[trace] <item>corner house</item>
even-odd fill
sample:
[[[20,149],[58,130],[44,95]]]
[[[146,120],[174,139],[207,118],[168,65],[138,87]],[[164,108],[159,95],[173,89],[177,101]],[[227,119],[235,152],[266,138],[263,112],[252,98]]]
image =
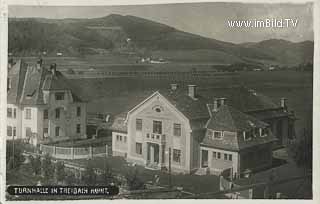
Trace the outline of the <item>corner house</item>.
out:
[[[181,88],[176,84],[172,84],[170,90],[160,90],[152,93],[138,104],[131,104],[131,108],[116,117],[112,126],[112,143],[113,155],[125,157],[128,161],[139,164],[151,169],[169,169],[169,158],[173,172],[206,174],[204,173],[219,174],[224,170],[231,168],[235,176],[239,176],[245,169],[255,170],[270,167],[272,160],[272,150],[286,145],[289,139],[294,139],[294,113],[288,111],[285,98],[280,100],[280,105],[276,105],[267,97],[257,93],[253,90],[245,87],[236,87],[210,91],[197,92],[197,86],[189,84],[187,89]]]

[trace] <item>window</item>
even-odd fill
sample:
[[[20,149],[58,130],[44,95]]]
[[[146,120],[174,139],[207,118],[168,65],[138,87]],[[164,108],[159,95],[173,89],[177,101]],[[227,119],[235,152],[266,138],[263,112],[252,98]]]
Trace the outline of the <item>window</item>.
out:
[[[213,150],[213,158],[216,159],[217,157],[217,152],[214,152]]]
[[[27,108],[25,111],[25,119],[26,119],[30,120],[31,118],[31,109]]]
[[[128,142],[127,141],[127,137],[126,136],[122,137],[124,138],[124,143]]]
[[[16,108],[13,108],[13,117],[16,118]]]
[[[179,163],[181,162],[181,150],[175,149],[173,149],[173,161]]]
[[[181,136],[181,124],[178,124],[174,123],[174,134],[173,132],[174,136]]]
[[[11,126],[7,126],[7,136],[12,136],[12,127]]]
[[[215,139],[222,139],[222,132],[220,131],[214,131],[214,136],[213,134],[214,138]]]
[[[229,154],[229,161],[232,161],[232,154]]]
[[[12,114],[13,116],[12,112],[12,108],[7,108],[7,116],[8,118],[12,118]]]
[[[44,137],[48,137],[48,128],[43,128],[43,135]]]
[[[43,115],[43,119],[48,119],[48,109],[44,109]]]
[[[13,127],[13,135],[15,138],[16,134],[16,127]]]
[[[117,141],[119,141],[119,137],[121,136],[117,135],[116,136]]]
[[[58,100],[64,100],[64,92],[59,92],[55,93],[55,99]]]
[[[55,111],[55,118],[58,119],[60,118],[60,108],[56,108]]]
[[[79,124],[77,124],[76,129],[76,133],[80,133],[81,131],[81,125]]]
[[[219,151],[217,154],[217,158],[220,159],[221,157],[221,153]]]
[[[142,119],[136,119],[136,130],[138,131],[142,131]]]
[[[153,121],[153,133],[158,134],[162,134],[162,122],[160,121]]]
[[[267,128],[262,128],[264,129],[260,128],[260,133],[261,131],[260,136],[263,137],[267,136],[268,131]]]
[[[120,134],[119,139],[121,142],[122,140],[122,136]]]
[[[254,137],[260,136],[260,128],[254,128],[254,135],[253,133]]]
[[[136,143],[136,154],[137,154],[141,155],[142,153],[142,143]]]
[[[228,154],[224,153],[224,160],[228,160]]]
[[[252,138],[252,131],[244,131],[243,134],[244,140],[247,141],[251,140]]]
[[[55,136],[60,136],[60,127],[58,126],[56,127],[55,128]]]
[[[77,107],[77,117],[80,117],[81,115],[81,107]]]

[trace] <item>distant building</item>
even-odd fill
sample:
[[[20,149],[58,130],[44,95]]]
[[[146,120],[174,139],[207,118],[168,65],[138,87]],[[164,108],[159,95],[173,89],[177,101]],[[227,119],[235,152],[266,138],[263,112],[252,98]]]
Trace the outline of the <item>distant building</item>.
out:
[[[82,138],[86,138],[86,102],[82,100],[77,96],[66,78],[57,70],[55,64],[51,65],[50,70],[47,70],[42,64],[42,60],[39,60],[36,66],[31,66],[19,60],[12,66],[8,72],[7,114],[7,140],[18,139],[23,139],[33,144],[44,143],[63,140]]]
[[[286,145],[286,141],[294,135],[294,118],[292,113],[288,112],[285,99],[281,99],[281,106],[276,105],[264,96],[244,87],[234,88],[229,93],[226,88],[221,91],[199,94],[195,85],[189,85],[187,90],[180,88],[173,83],[170,90],[159,90],[142,99],[139,104],[131,104],[132,108],[115,117],[112,127],[112,149],[114,155],[125,157],[129,161],[142,165],[152,169],[169,169],[169,158],[173,172],[205,174],[220,174],[224,169],[232,168],[233,174],[237,177],[248,169],[255,170],[270,167],[272,160],[272,151],[275,144],[279,146]]]

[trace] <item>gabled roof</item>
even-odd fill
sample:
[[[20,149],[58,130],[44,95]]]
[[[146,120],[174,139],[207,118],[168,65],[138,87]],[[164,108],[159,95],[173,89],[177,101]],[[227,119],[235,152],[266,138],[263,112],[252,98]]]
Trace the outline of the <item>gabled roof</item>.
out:
[[[81,98],[77,95],[75,90],[69,82],[67,78],[62,75],[59,71],[56,71],[54,75],[44,67],[38,69],[34,66],[29,66],[22,61],[20,59],[9,71],[8,76],[11,80],[11,88],[8,92],[8,103],[19,103],[25,105],[35,105],[44,104],[43,98],[43,94],[42,90],[70,90],[74,101],[77,102],[82,102]]]
[[[7,93],[7,103],[11,103],[14,104],[19,103],[20,98],[22,93],[24,82],[25,76],[27,69],[27,64],[22,61],[23,60],[18,60],[8,71],[8,77],[10,78],[11,82],[11,88]]]
[[[213,106],[212,104],[208,104],[208,109],[211,113],[212,117],[209,120],[207,124],[207,128],[212,130],[223,131],[228,131],[233,132],[244,131],[254,128],[252,127],[263,128],[268,126],[268,124],[266,123],[261,121],[234,108],[228,105],[222,105],[218,108],[217,112],[213,112]]]

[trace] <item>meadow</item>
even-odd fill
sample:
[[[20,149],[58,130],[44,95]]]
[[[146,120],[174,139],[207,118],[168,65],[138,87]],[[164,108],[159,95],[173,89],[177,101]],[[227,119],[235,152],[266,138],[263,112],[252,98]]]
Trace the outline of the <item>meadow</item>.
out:
[[[118,114],[128,109],[132,103],[139,103],[141,99],[147,96],[153,91],[165,88],[169,88],[170,83],[178,83],[181,87],[185,87],[189,84],[194,84],[198,85],[199,93],[203,90],[215,88],[231,87],[237,85],[244,85],[253,89],[271,98],[274,102],[278,104],[281,97],[287,98],[290,110],[294,110],[298,119],[296,123],[297,134],[301,134],[301,130],[305,127],[309,129],[312,122],[312,72],[282,71],[262,71],[260,72],[240,72],[234,75],[228,75],[220,77],[202,78],[197,78],[184,80],[180,78],[176,79],[172,78],[168,79],[138,78],[133,77],[129,78],[107,78],[85,79],[70,79],[78,94],[88,101],[88,112],[95,112],[106,113],[114,115]]]

